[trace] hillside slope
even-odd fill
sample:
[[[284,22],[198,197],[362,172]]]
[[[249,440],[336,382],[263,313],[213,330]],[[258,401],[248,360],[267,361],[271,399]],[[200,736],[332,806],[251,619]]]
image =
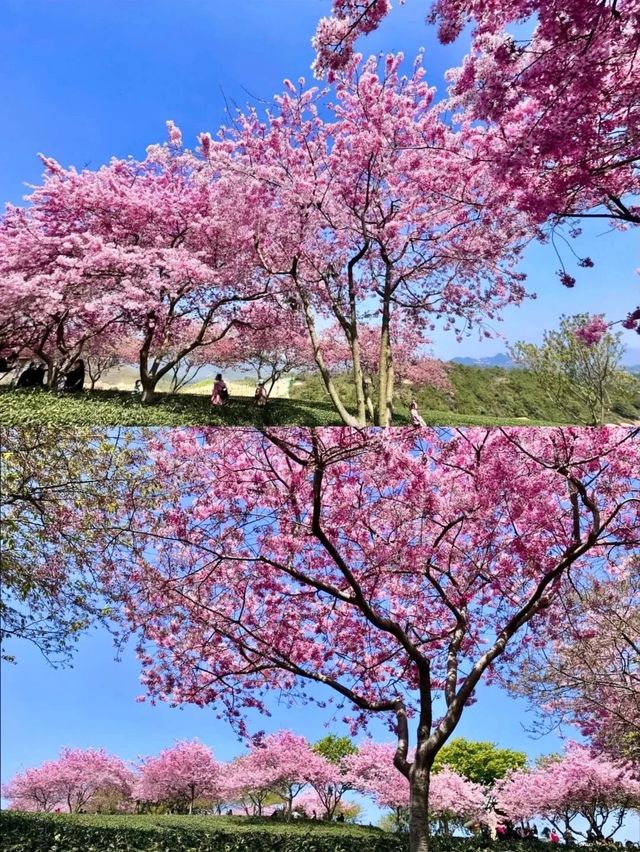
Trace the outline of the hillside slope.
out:
[[[449,377],[454,390],[453,396],[428,387],[417,390],[415,395],[421,410],[450,412],[463,415],[514,418],[524,418],[541,421],[585,424],[589,423],[589,415],[584,405],[576,398],[569,400],[564,410],[559,411],[540,380],[530,372],[519,369],[490,368],[457,364],[450,364]],[[610,422],[630,422],[640,421],[640,381],[637,381],[634,390],[627,398],[613,401]],[[309,376],[295,381],[291,386],[290,395],[292,399],[329,400],[319,377]],[[345,378],[338,377],[337,382],[346,400],[352,404],[349,383]],[[399,390],[399,403],[406,402],[409,392],[406,387]]]

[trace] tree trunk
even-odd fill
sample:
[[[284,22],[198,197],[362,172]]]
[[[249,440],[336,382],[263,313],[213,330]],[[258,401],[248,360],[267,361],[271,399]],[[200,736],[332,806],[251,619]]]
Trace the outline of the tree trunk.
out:
[[[158,380],[156,376],[147,373],[141,381],[143,389],[141,398],[142,404],[151,404],[155,399],[156,387]]]
[[[414,763],[411,770],[410,785],[409,834],[410,844],[410,852],[429,852],[430,846],[430,836],[428,816],[428,799],[430,770],[426,767],[419,767]]]
[[[378,392],[376,424],[383,427],[390,425],[391,419],[391,414],[389,406],[390,383],[392,388],[393,377],[391,368],[390,351],[391,344],[389,330],[389,317],[385,311],[381,332],[380,350],[379,359]]]
[[[356,399],[358,421],[364,424],[367,417],[364,387],[364,381],[359,342],[355,328],[352,328],[352,338],[350,342],[350,346],[352,354],[352,369],[353,381]]]
[[[316,364],[326,389],[344,425],[355,427],[366,426],[366,422],[350,414],[344,405],[324,361],[316,331],[315,323],[308,300],[300,288],[299,292],[303,306],[305,319]]]
[[[389,347],[388,354],[387,381],[387,402],[386,411],[387,419],[384,425],[387,426],[391,425],[394,413],[393,404],[395,392],[395,374],[391,347]]]
[[[373,379],[366,373],[363,379],[363,388],[365,399],[365,403],[368,417],[373,423],[375,418],[375,414],[373,402]]]
[[[143,389],[141,400],[144,405],[153,402],[155,395],[155,388],[158,381],[158,377],[155,372],[154,365],[149,370],[148,347],[151,339],[149,336],[139,354],[139,361],[140,381]]]

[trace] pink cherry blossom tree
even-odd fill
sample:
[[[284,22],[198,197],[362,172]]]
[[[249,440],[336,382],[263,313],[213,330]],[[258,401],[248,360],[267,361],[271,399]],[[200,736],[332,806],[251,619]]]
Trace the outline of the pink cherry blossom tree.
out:
[[[390,341],[393,353],[393,366],[394,380],[390,406],[393,411],[394,396],[406,386],[413,388],[429,386],[449,393],[453,390],[449,378],[446,364],[426,354],[425,347],[429,342],[418,329],[395,322],[391,326]],[[364,396],[367,413],[371,420],[375,420],[374,393],[379,365],[380,339],[379,330],[363,323],[359,332]],[[332,327],[321,333],[319,338],[324,360],[329,370],[336,373],[349,371],[353,368],[352,351],[345,341],[341,338],[339,328]]]
[[[279,380],[294,372],[306,372],[315,366],[313,354],[301,313],[286,304],[280,304],[276,298],[262,300],[251,307],[246,314],[246,324],[233,330],[207,351],[210,361],[224,368],[230,367],[254,373],[258,382],[264,386],[268,398]]]
[[[367,739],[359,748],[357,754],[349,757],[348,762],[353,779],[354,787],[363,793],[372,795],[379,807],[392,809],[398,826],[406,825],[410,799],[410,786],[407,778],[393,769],[396,746],[392,744],[376,743]],[[437,821],[442,832],[449,835],[451,821],[483,820],[487,802],[486,793],[482,785],[472,782],[445,766],[432,775],[429,793],[429,811],[431,819]]]
[[[57,775],[54,768],[55,761],[48,761],[37,767],[28,769],[15,775],[13,779],[2,787],[2,794],[9,802],[9,808],[15,810],[51,812],[58,805],[60,793],[57,784]]]
[[[286,815],[291,816],[295,798],[308,785],[311,774],[310,764],[317,762],[317,757],[304,737],[297,735],[290,731],[283,730],[250,743],[249,751],[235,760],[229,768],[227,787],[232,799],[242,801],[247,812],[251,809],[255,815],[261,815],[264,803],[275,795],[284,801]]]
[[[182,807],[191,815],[196,799],[203,798],[217,802],[221,800],[223,770],[220,764],[216,761],[210,748],[197,741],[181,741],[174,746],[164,750],[158,756],[145,758],[139,768],[139,773],[134,793],[137,799],[154,802],[166,802]]]
[[[313,801],[313,808],[325,819],[330,820],[346,806],[345,794],[354,788],[353,776],[349,766],[348,756],[343,756],[336,760],[329,760],[324,756],[316,752],[309,763],[309,780],[315,796],[306,802],[308,807]]]
[[[82,348],[81,354],[86,366],[86,371],[92,390],[108,371],[129,365],[133,366],[137,364],[140,345],[139,341],[136,337],[126,334],[126,329],[122,328],[123,333],[118,335],[115,329],[111,329],[109,334],[95,336],[87,341]]]
[[[564,722],[579,727],[599,751],[619,759],[630,759],[640,766],[640,596],[640,560],[635,556],[630,558],[623,572],[618,576],[605,579],[597,578],[584,585],[576,582],[564,600],[567,630],[548,648],[532,648],[509,682],[510,688],[517,694],[527,697],[537,711],[543,731]]]
[[[124,571],[128,585],[126,621],[138,635],[144,681],[151,696],[171,701],[223,707],[241,732],[245,730],[243,709],[266,710],[265,697],[272,689],[294,701],[322,701],[320,687],[335,693],[355,729],[375,714],[383,714],[398,736],[394,765],[410,782],[411,852],[428,850],[428,797],[434,758],[455,729],[477,685],[520,656],[529,644],[547,645],[565,631],[562,597],[571,577],[586,578],[604,570],[625,570],[620,554],[640,541],[640,495],[637,474],[640,452],[637,429],[470,429],[454,433],[393,431],[389,434],[349,429],[268,431],[180,430],[156,436],[152,449],[152,475],[163,481],[163,497],[144,506],[143,495],[121,508],[123,532],[102,568],[113,583]],[[431,716],[434,697],[442,696],[446,708],[439,719]],[[410,736],[416,748],[409,758]]]
[[[208,163],[183,149],[180,131],[168,121],[170,139],[166,145],[151,145],[144,160],[115,160],[95,171],[66,169],[46,157],[44,182],[28,197],[28,208],[9,207],[0,225],[0,274],[8,289],[2,317],[8,339],[19,348],[29,348],[50,365],[50,372],[78,356],[89,339],[124,326],[141,341],[137,355],[144,401],[151,401],[157,383],[179,360],[201,346],[216,342],[239,320],[241,306],[266,294],[266,281],[254,262],[252,233],[237,219],[230,181],[215,177]]]
[[[455,42],[468,24],[472,25],[470,50],[459,68],[449,72],[450,92],[446,103],[478,156],[492,162],[501,179],[495,183],[494,203],[515,205],[526,214],[536,229],[548,225],[553,230],[563,219],[581,217],[606,218],[621,228],[640,224],[637,201],[640,178],[640,126],[638,107],[640,100],[638,0],[491,0],[437,0],[424,4],[443,44]],[[392,8],[390,0],[332,0],[333,15],[320,21],[314,42],[317,52],[315,71],[318,76],[328,73],[331,79],[352,61],[356,38],[376,29]],[[640,328],[640,308],[627,317],[628,328]],[[561,279],[569,286],[575,283],[562,264]],[[581,265],[592,265],[587,257]]]
[[[223,144],[210,155],[221,170],[228,169],[236,182],[236,201],[244,192],[244,219],[251,222],[262,268],[303,315],[312,352],[325,387],[345,424],[364,425],[368,419],[360,326],[376,321],[379,348],[375,373],[377,385],[375,423],[389,425],[395,380],[392,325],[396,316],[426,333],[436,321],[460,334],[485,327],[487,319],[496,319],[504,306],[524,300],[523,275],[514,270],[525,235],[520,217],[511,210],[483,207],[491,182],[481,159],[469,160],[462,137],[451,130],[433,105],[435,91],[426,84],[419,59],[409,77],[401,76],[402,55],[388,57],[380,67],[374,58],[364,63],[354,62],[337,78],[334,102],[327,102],[326,94],[287,82],[287,91],[275,99],[277,111],[263,119],[254,111],[238,115]],[[356,413],[350,413],[333,379],[318,337],[329,319],[349,348]]]
[[[393,811],[397,827],[407,826],[410,788],[408,778],[395,770],[394,761],[396,746],[388,743],[377,743],[368,738],[360,745],[356,754],[349,756],[346,760],[355,789],[359,792],[372,797],[379,807]]]
[[[20,773],[3,788],[3,795],[10,800],[13,809],[52,811],[55,806],[65,807],[69,813],[78,813],[99,793],[117,793],[123,798],[130,798],[133,782],[133,773],[120,758],[109,755],[102,749],[78,749],[64,748],[57,760],[46,762],[39,767]]]
[[[584,817],[594,836],[599,839],[610,838],[619,830],[629,809],[638,807],[640,800],[640,780],[629,768],[612,762],[605,756],[593,753],[587,746],[570,743],[562,759],[548,762],[531,772],[517,771],[498,784],[496,791],[497,806],[513,820],[527,819],[537,816],[546,819],[559,831],[569,830],[573,833],[584,834],[574,824],[575,817]]]

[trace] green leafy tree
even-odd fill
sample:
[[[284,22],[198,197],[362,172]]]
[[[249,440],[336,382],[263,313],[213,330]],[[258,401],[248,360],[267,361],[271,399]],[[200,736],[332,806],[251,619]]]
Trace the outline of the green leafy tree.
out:
[[[510,355],[518,365],[537,375],[551,400],[565,413],[569,413],[572,399],[578,400],[587,412],[592,425],[604,424],[614,399],[632,395],[636,380],[620,367],[625,348],[622,342],[622,334],[606,331],[585,343],[584,332],[595,320],[587,314],[580,314],[570,317],[562,315],[559,330],[545,331],[542,346],[520,341],[511,348]]]
[[[314,744],[311,748],[330,762],[336,764],[340,763],[342,759],[357,752],[357,748],[349,738],[345,736],[340,737],[334,734],[329,734]]]
[[[503,778],[510,770],[526,768],[527,762],[527,757],[526,753],[498,747],[495,743],[483,741],[473,741],[462,738],[454,738],[441,749],[434,762],[434,771],[440,770],[443,766],[448,766],[453,770],[471,781],[491,787],[497,779]]]
[[[138,451],[126,431],[76,428],[65,431],[39,426],[16,429],[5,428],[0,432],[1,498],[0,502],[1,524],[0,555],[1,587],[0,606],[2,658],[14,662],[15,656],[7,650],[16,640],[29,641],[37,646],[50,663],[57,665],[69,662],[77,637],[96,621],[107,621],[111,614],[111,601],[104,596],[92,567],[98,551],[106,545],[99,543],[104,519],[118,504],[127,488],[136,483],[146,494],[155,484],[144,485],[145,465],[136,463]]]

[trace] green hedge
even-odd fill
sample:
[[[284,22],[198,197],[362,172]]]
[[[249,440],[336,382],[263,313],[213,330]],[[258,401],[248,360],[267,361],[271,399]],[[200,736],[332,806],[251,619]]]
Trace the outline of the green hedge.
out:
[[[115,816],[31,814],[4,810],[0,815],[0,848],[5,852],[406,852],[406,843],[403,838],[358,826],[306,822],[281,823],[240,818],[189,816],[127,815]]]
[[[34,814],[3,810],[0,814],[0,849],[4,852],[408,852],[407,837],[387,833],[375,828],[343,824],[304,821],[288,823],[237,817],[146,815],[90,815]],[[479,838],[439,837],[432,838],[433,852],[549,852],[549,844],[536,840],[521,842],[498,842],[490,844]],[[589,847],[581,845],[580,852],[590,852]]]

